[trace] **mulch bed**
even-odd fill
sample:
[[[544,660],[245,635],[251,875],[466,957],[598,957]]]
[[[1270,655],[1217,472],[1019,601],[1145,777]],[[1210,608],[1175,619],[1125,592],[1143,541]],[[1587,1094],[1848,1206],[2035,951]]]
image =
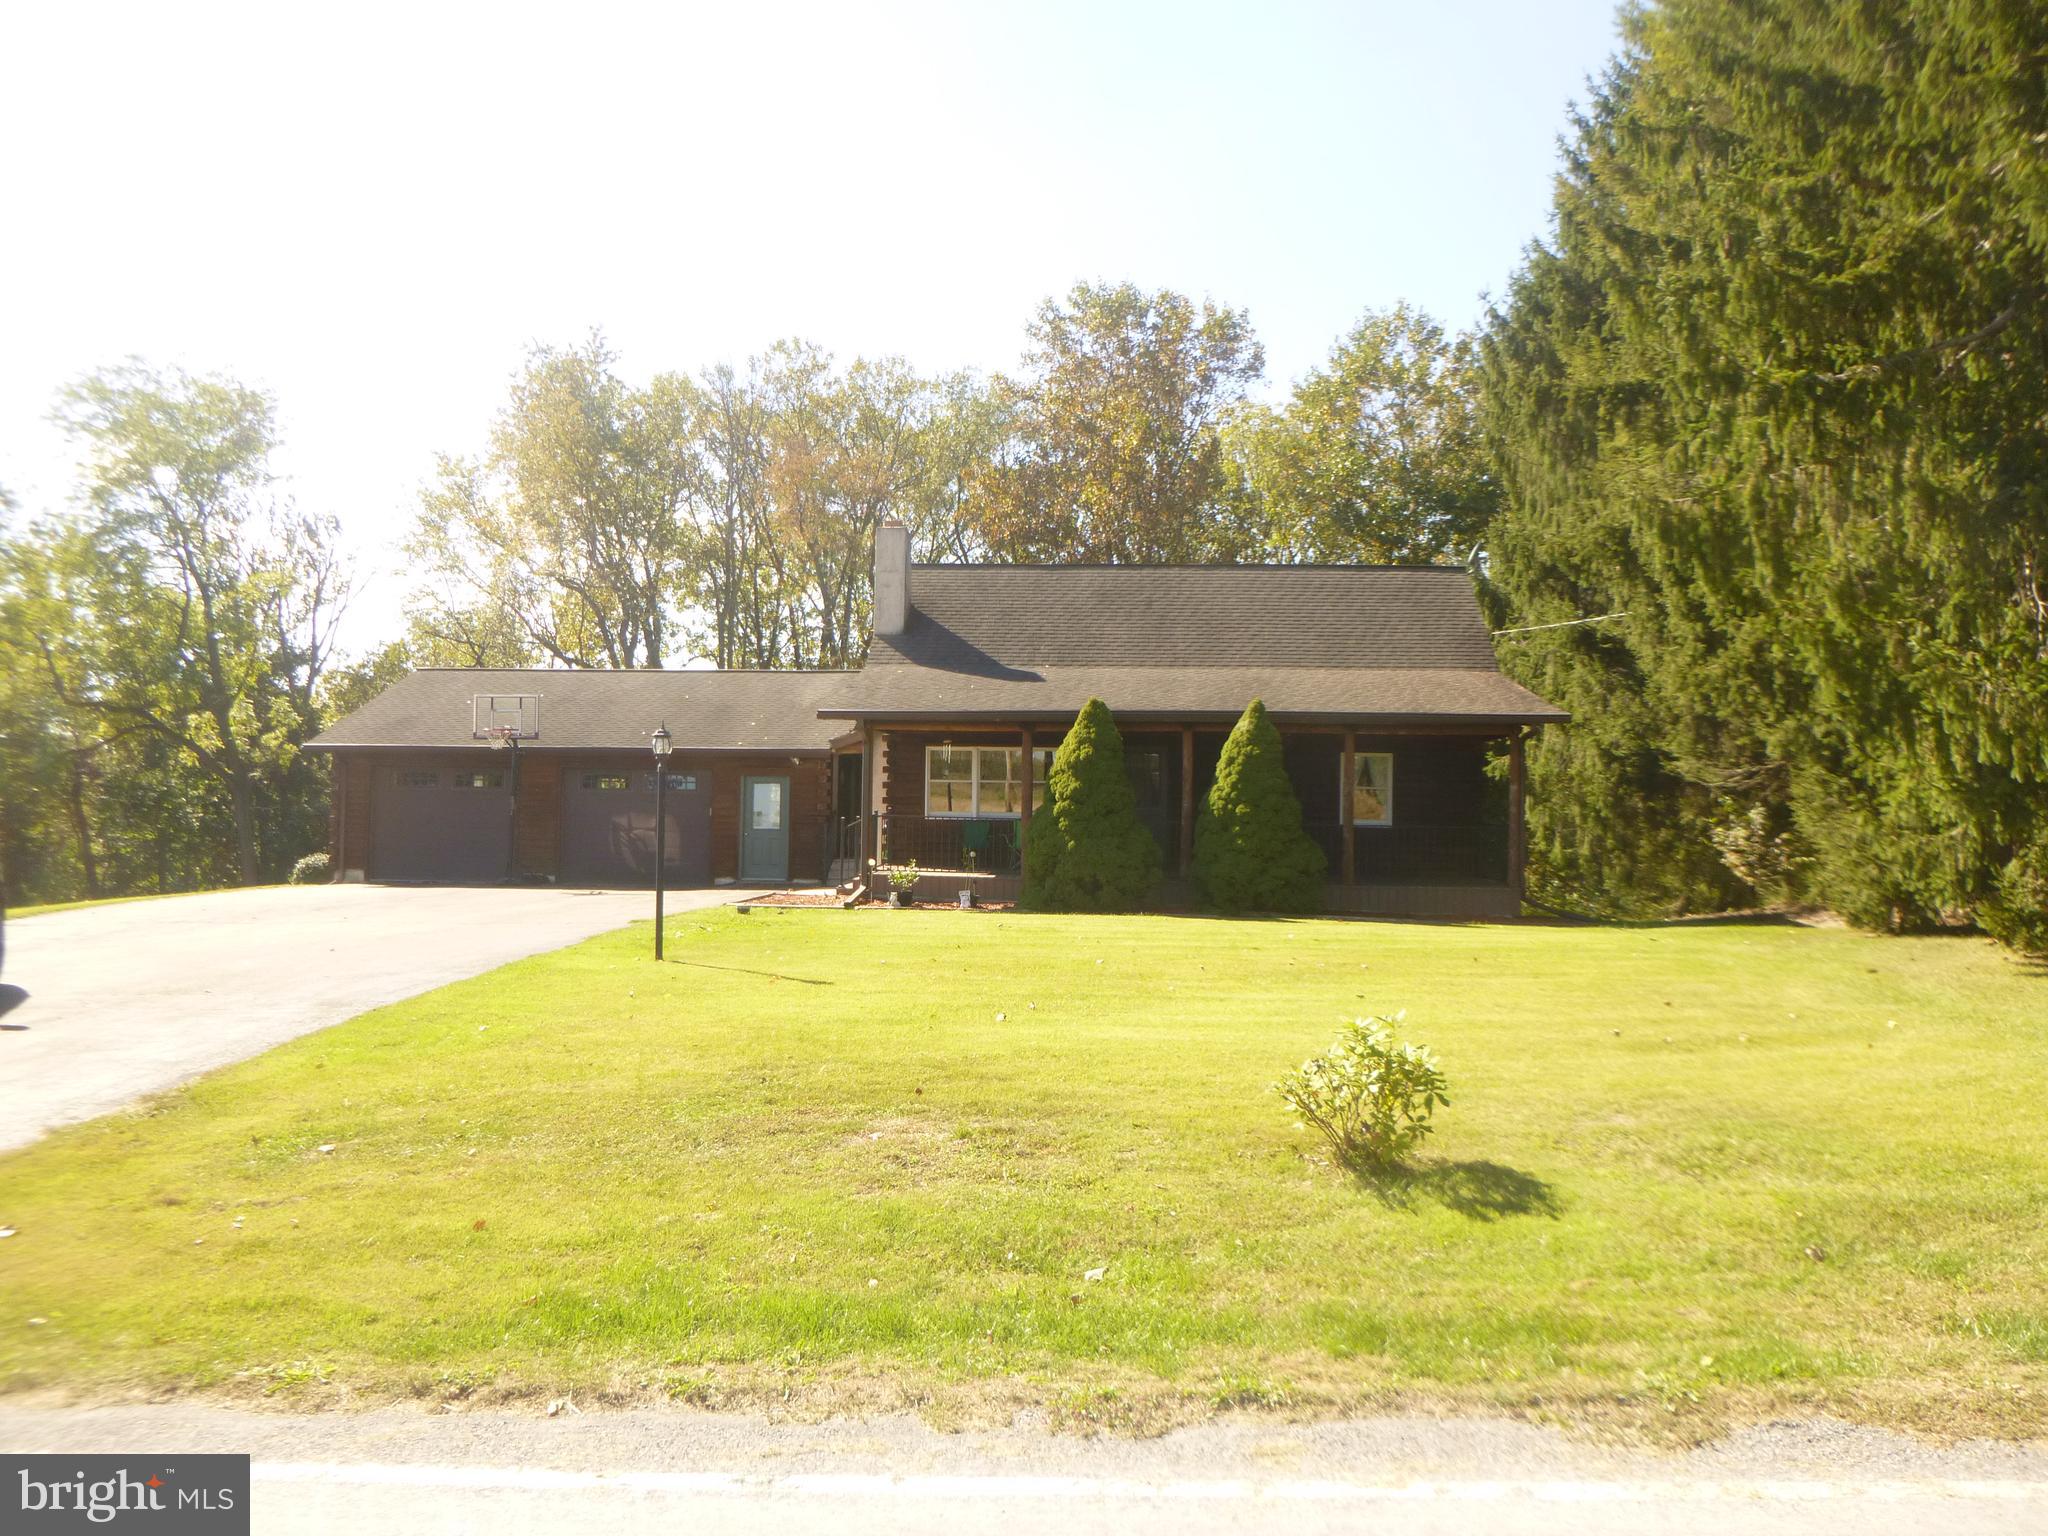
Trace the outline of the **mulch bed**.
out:
[[[901,909],[891,909],[885,899],[863,903],[863,907],[872,907],[882,911],[895,910],[907,910],[948,911],[969,910],[981,912],[997,912],[1013,910],[1017,904],[1013,901],[981,900],[971,909],[960,909],[955,901],[910,901]]]
[[[839,905],[841,898],[833,891],[786,891],[769,893],[737,903],[741,908],[833,908]],[[961,910],[955,901],[914,901],[899,909],[889,909],[886,899],[864,901],[853,910],[899,910],[954,911]],[[970,910],[996,912],[1015,910],[1015,902],[983,900]]]

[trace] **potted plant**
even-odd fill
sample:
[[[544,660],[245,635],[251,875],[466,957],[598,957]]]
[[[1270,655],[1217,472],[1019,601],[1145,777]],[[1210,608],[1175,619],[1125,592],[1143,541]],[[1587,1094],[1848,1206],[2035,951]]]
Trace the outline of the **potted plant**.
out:
[[[889,906],[900,908],[908,905],[908,898],[920,878],[920,872],[915,859],[906,864],[888,870],[888,878],[892,888],[889,899]]]

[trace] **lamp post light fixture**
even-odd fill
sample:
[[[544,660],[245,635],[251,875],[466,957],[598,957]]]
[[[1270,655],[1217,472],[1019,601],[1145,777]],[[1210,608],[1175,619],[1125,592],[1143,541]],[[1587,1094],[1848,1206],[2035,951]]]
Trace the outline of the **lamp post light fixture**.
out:
[[[665,818],[666,760],[672,748],[672,739],[665,722],[652,734],[651,743],[655,764],[655,957],[658,962],[663,958],[663,938],[667,828]]]

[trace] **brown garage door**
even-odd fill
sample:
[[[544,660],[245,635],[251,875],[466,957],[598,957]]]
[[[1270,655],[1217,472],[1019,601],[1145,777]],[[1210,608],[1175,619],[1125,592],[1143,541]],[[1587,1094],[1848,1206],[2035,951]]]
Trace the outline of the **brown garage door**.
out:
[[[407,765],[377,767],[373,783],[371,877],[380,880],[479,881],[500,879],[506,872],[510,812],[504,764],[489,764],[479,767],[427,760]]]
[[[562,875],[571,881],[596,884],[653,884],[655,776],[649,770],[572,770],[566,775],[562,851]],[[667,790],[668,850],[667,884],[677,886],[710,885],[710,775],[688,771],[671,771]]]

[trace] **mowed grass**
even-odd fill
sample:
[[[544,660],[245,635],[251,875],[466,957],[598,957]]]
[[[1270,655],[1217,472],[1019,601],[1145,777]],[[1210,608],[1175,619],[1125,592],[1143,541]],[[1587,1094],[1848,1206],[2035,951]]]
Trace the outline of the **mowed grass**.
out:
[[[99,1389],[322,1383],[379,1392],[640,1391],[707,1398],[889,1390],[910,1401],[1020,1390],[1072,1405],[1146,1400],[1347,1406],[1394,1400],[1683,1409],[1801,1403],[1933,1426],[2026,1431],[2048,1418],[2048,979],[1979,940],[1893,939],[1758,924],[1617,929],[821,911],[715,912],[672,921],[668,963],[653,964],[645,925],[372,1013],[1,1161],[0,1386]],[[1442,1058],[1454,1098],[1410,1179],[1373,1187],[1333,1169],[1268,1088],[1352,1015],[1397,1009]]]

